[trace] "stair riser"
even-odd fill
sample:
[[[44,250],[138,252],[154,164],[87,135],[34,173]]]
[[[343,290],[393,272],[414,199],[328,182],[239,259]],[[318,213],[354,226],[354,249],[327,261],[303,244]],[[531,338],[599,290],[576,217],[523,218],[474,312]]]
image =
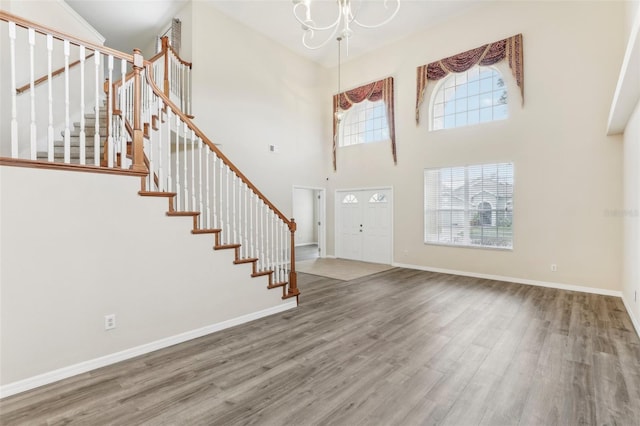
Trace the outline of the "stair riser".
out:
[[[95,128],[93,127],[85,127],[85,136],[88,140],[89,137],[93,138],[95,134]],[[77,127],[70,130],[70,136],[73,137],[79,137],[80,133],[80,128]],[[107,129],[103,127],[102,127],[100,128],[99,129],[99,135],[101,138],[107,135]],[[60,136],[64,137],[64,130],[60,131]]]

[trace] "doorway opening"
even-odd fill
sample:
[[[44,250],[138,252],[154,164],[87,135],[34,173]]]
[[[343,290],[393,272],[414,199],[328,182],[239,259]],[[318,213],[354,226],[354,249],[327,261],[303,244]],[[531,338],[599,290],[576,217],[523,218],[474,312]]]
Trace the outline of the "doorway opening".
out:
[[[326,213],[325,198],[325,190],[321,188],[293,186],[293,216],[297,224],[296,237],[296,245],[295,249],[296,261],[308,260],[325,257],[325,243],[326,239],[325,230],[325,219]]]

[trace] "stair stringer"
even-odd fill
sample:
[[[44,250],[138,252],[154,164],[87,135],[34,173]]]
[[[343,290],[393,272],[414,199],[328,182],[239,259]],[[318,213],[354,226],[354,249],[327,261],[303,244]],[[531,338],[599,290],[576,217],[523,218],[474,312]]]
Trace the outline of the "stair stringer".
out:
[[[0,261],[0,281],[2,296],[0,310],[0,355],[3,385],[90,361],[193,330],[271,309],[276,311],[295,306],[295,301],[283,301],[278,291],[271,291],[251,278],[251,265],[235,265],[233,250],[213,250],[211,239],[192,236],[188,229],[191,218],[174,218],[166,216],[166,200],[143,198],[138,195],[140,178],[31,168],[0,167],[2,254]],[[106,314],[117,314],[117,329],[104,331],[103,320]]]

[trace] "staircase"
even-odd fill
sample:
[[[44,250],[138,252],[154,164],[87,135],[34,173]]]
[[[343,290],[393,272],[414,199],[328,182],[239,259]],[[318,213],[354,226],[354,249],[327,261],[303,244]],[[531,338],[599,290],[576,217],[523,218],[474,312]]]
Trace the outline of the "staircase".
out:
[[[34,87],[38,84],[52,85],[54,76],[63,75],[76,66],[89,75],[80,81],[94,82],[95,93],[98,98],[98,82],[106,79],[104,86],[106,100],[96,113],[84,114],[84,124],[77,122],[54,138],[48,137],[46,151],[36,151],[36,134],[47,134],[36,130],[37,126],[47,128],[47,123],[36,122],[35,114],[31,114],[30,141],[18,140],[16,111],[11,111],[11,157],[0,157],[0,165],[47,168],[134,175],[142,177],[139,195],[145,197],[162,197],[168,200],[167,215],[171,217],[190,217],[194,220],[191,232],[194,236],[213,235],[213,250],[234,250],[234,265],[252,264],[251,277],[267,277],[269,289],[282,288],[282,299],[298,297],[294,249],[295,221],[284,216],[230,160],[191,122],[190,93],[190,76],[191,64],[182,60],[164,40],[163,51],[146,62],[137,48],[132,54],[114,51],[64,34],[0,10],[0,20],[9,23],[9,45],[13,46],[18,31],[34,34],[34,44],[60,43],[51,50],[61,55],[63,44],[77,50],[79,60],[71,64],[67,53],[64,59],[65,67],[57,70],[51,69],[51,60],[44,76],[36,80],[31,68],[29,87],[17,90],[15,80],[11,84],[11,102],[28,100],[34,112],[36,99]],[[52,118],[54,109],[64,110],[64,99],[69,100],[68,82],[63,96],[48,96],[49,117],[48,128],[53,128]],[[15,68],[16,57],[11,48],[10,67]],[[31,154],[26,158],[19,157],[26,150]],[[66,123],[71,121],[66,107]],[[97,151],[94,141],[97,135],[99,143]],[[29,149],[20,149],[22,144],[30,145]],[[113,77],[116,70],[121,72],[120,77]],[[84,129],[84,153],[81,147]],[[47,63],[46,59],[37,63]]]

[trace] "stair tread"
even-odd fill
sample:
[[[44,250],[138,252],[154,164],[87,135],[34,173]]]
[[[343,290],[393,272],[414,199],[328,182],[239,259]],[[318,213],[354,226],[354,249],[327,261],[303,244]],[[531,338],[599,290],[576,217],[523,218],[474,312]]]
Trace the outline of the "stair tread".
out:
[[[167,216],[196,216],[200,215],[200,212],[190,211],[171,211],[166,213]]]
[[[274,274],[272,273],[275,271],[271,270],[263,270],[265,271],[260,271],[252,273],[251,275],[252,277],[256,277],[268,275]]]
[[[268,289],[272,289],[285,286],[289,283],[285,281],[286,282],[273,283],[268,285],[267,287]]]
[[[257,262],[260,259],[256,258],[245,258],[241,259],[238,259],[233,262],[235,264],[241,264]]]
[[[209,234],[218,233],[222,231],[221,229],[214,228],[212,229],[195,229],[190,232],[193,234]]]
[[[282,299],[286,299],[296,297],[301,293],[298,291],[294,292],[296,293],[286,293],[282,298]]]
[[[178,194],[174,192],[169,192],[149,191],[140,191],[137,193],[141,196],[160,197],[167,197],[169,198],[174,197]]]
[[[214,248],[216,250],[229,249],[233,249],[241,247],[241,245],[239,244],[223,244],[221,245],[215,245]]]

